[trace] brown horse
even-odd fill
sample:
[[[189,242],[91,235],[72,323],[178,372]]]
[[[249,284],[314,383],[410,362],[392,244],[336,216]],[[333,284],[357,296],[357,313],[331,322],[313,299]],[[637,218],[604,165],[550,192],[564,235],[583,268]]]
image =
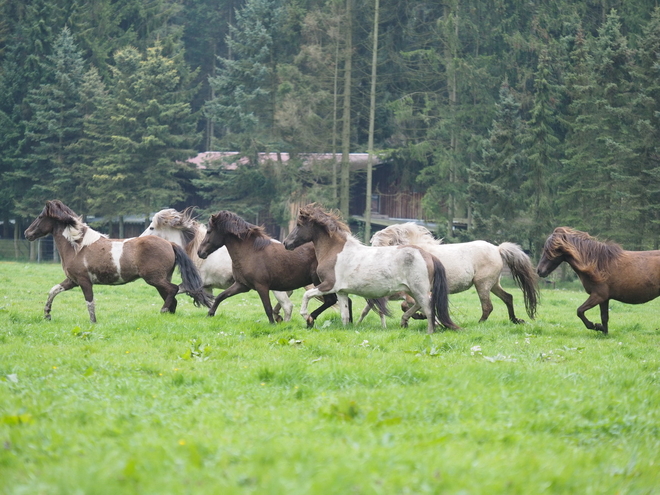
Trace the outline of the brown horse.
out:
[[[49,320],[53,300],[58,293],[80,286],[86,299],[91,322],[96,323],[95,306],[92,288],[93,284],[110,285],[121,285],[141,278],[156,288],[165,302],[160,312],[175,312],[177,304],[176,295],[180,288],[170,281],[175,267],[179,266],[183,282],[180,287],[194,299],[196,304],[210,305],[210,298],[202,291],[202,280],[195,266],[182,248],[173,243],[157,237],[149,237],[120,240],[109,239],[88,226],[69,208],[60,201],[48,201],[40,214],[25,231],[25,237],[30,241],[52,234],[61,259],[66,279],[51,289],[44,310],[44,317]]]
[[[627,251],[617,244],[609,242],[601,242],[586,233],[567,227],[557,227],[546,241],[537,269],[538,276],[546,277],[564,261],[568,263],[578,275],[589,297],[577,310],[577,315],[588,328],[608,334],[608,306],[611,299],[630,304],[638,304],[648,302],[660,295],[660,251]],[[597,305],[600,305],[601,324],[590,322],[584,313]]]
[[[202,241],[198,250],[198,257],[205,259],[217,249],[226,246],[232,260],[233,275],[235,280],[233,285],[218,295],[208,313],[212,317],[222,301],[237,294],[254,290],[258,292],[270,323],[275,323],[272,307],[269,296],[269,290],[282,291],[290,291],[312,284],[320,283],[316,271],[317,263],[313,243],[308,243],[293,251],[287,251],[281,243],[269,237],[262,228],[249,223],[234,213],[227,211],[222,211],[210,217],[206,235]],[[332,295],[323,298],[324,304],[315,311],[307,321],[308,328],[313,326],[315,318],[323,311],[338,302],[336,296]]]

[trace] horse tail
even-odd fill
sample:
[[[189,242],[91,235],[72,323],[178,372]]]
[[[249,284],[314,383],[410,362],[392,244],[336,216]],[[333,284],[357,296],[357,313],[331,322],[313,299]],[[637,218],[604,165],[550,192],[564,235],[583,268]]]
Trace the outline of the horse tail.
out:
[[[509,268],[512,276],[523,293],[527,314],[533,319],[535,318],[537,306],[540,298],[540,293],[538,283],[538,276],[534,267],[530,259],[520,246],[509,242],[504,242],[498,246],[499,251],[502,258]]]
[[[390,310],[388,306],[389,298],[385,297],[374,299],[367,299],[367,304],[369,308],[375,308],[378,314],[388,317],[392,315]]]
[[[433,262],[433,282],[431,292],[431,302],[434,321],[438,321],[447,328],[454,329],[460,328],[451,320],[449,313],[449,304],[448,295],[449,291],[445,268],[439,259],[435,256],[431,255]]]
[[[187,254],[184,249],[175,243],[171,243],[175,254],[175,264],[178,265],[182,278],[182,282],[180,289],[192,297],[196,306],[203,305],[207,307],[211,307],[214,298],[203,290],[203,282],[200,274],[195,264]]]

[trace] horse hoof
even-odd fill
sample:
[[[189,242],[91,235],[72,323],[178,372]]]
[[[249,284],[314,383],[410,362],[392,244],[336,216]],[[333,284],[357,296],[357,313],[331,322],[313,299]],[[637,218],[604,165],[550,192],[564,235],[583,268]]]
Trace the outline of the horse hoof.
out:
[[[608,330],[604,328],[602,324],[600,324],[596,323],[594,326],[594,330],[597,331],[599,331],[606,335],[608,334]]]
[[[44,318],[45,320],[50,321],[51,321],[51,315],[49,314],[47,315],[45,315]]]
[[[310,329],[314,327],[315,319],[310,316],[306,318],[307,328]]]
[[[525,324],[526,322],[525,320],[518,318],[513,318],[511,319],[512,323],[517,324]]]
[[[215,315],[215,313],[214,312],[210,312],[210,310],[207,314],[207,317],[214,317]]]
[[[275,323],[281,323],[283,320],[283,318],[279,315],[274,315],[274,319]]]

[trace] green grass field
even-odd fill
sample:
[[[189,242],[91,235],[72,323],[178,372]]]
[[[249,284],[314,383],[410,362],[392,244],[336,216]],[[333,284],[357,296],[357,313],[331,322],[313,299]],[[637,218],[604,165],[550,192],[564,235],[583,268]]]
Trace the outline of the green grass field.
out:
[[[262,493],[275,494],[534,494],[538,493],[631,494],[660,493],[660,299],[639,307],[612,302],[609,337],[585,329],[574,313],[587,296],[576,290],[544,290],[537,321],[519,326],[508,323],[504,305],[497,299],[489,322],[479,325],[480,307],[474,290],[451,296],[452,317],[464,329],[427,335],[425,322],[415,321],[409,329],[398,328],[399,307],[394,302],[387,329],[381,329],[377,318],[371,314],[363,326],[342,327],[337,311],[327,311],[310,331],[297,313],[301,292],[295,294],[296,307],[292,322],[269,326],[255,292],[225,300],[213,319],[182,294],[176,315],[159,315],[161,300],[154,289],[140,281],[121,287],[95,286],[98,323],[91,326],[81,291],[76,289],[56,297],[50,323],[41,318],[48,290],[63,279],[61,266],[0,262],[0,494],[201,494]],[[518,316],[525,317],[521,292],[513,288]],[[365,302],[355,297],[356,316]]]

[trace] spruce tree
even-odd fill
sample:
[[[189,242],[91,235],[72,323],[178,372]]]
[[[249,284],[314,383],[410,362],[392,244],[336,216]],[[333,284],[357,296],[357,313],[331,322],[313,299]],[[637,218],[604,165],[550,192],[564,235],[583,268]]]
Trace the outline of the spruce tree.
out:
[[[176,173],[186,166],[182,163],[194,153],[193,147],[198,137],[195,130],[195,120],[190,108],[190,74],[182,73],[174,58],[164,55],[162,46],[158,43],[143,54],[131,47],[118,51],[115,55],[116,64],[112,69],[109,101],[100,108],[94,128],[88,130],[99,136],[100,144],[106,151],[94,161],[93,211],[107,215],[121,215],[138,212],[147,214],[156,209],[169,205],[183,197],[183,192]],[[99,125],[99,117],[105,118],[106,127]]]

